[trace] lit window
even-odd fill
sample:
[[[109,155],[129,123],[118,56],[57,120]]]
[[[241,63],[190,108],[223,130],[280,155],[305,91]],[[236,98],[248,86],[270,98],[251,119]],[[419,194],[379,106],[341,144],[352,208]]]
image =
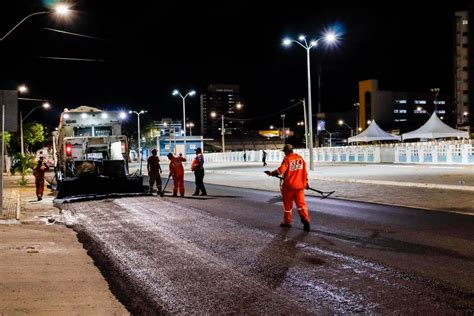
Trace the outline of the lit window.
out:
[[[468,25],[468,20],[462,20],[462,24],[464,25]]]
[[[408,102],[405,100],[396,100],[395,102],[399,104],[405,104]]]
[[[414,103],[417,104],[426,104],[426,100],[415,100]]]

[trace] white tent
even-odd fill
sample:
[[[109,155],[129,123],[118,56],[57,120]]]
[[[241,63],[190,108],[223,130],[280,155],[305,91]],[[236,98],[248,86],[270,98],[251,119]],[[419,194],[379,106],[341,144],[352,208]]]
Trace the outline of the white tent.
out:
[[[383,140],[400,141],[400,136],[397,136],[386,132],[381,129],[374,120],[373,120],[367,129],[355,136],[348,139],[349,142],[362,142],[379,141]]]
[[[441,138],[456,137],[469,138],[469,135],[467,131],[463,131],[452,128],[443,122],[439,118],[434,111],[429,120],[422,126],[416,130],[406,133],[402,135],[403,140],[420,138],[427,139]]]

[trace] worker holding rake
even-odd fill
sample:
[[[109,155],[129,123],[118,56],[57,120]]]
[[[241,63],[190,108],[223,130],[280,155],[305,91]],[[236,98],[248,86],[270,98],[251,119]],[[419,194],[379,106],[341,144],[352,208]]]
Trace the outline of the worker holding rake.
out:
[[[284,213],[283,221],[280,225],[280,227],[289,228],[291,227],[293,202],[295,202],[302,224],[303,222],[304,231],[310,231],[310,221],[304,193],[305,189],[308,188],[308,175],[304,159],[299,155],[293,152],[293,146],[290,144],[286,144],[283,149],[285,156],[279,168],[273,171],[266,171],[264,172],[270,176],[283,177],[283,183],[281,187],[281,191],[283,199]]]

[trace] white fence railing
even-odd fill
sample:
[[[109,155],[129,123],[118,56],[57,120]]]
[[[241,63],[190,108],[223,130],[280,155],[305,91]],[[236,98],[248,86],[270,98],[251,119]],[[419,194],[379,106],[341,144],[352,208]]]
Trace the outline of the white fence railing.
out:
[[[432,164],[474,164],[474,146],[470,140],[469,142],[428,142],[382,145],[353,146],[335,147],[321,147],[313,149],[314,162],[355,163],[409,163]],[[206,153],[205,158],[206,162],[244,162],[244,151],[237,152],[215,153]],[[245,151],[245,161],[250,162],[262,162],[263,155],[263,151]],[[279,162],[283,159],[284,153],[278,150],[267,150],[266,162]],[[307,161],[309,160],[309,150],[303,149],[295,149],[295,152],[299,154]],[[192,156],[188,155],[187,159],[192,159]]]

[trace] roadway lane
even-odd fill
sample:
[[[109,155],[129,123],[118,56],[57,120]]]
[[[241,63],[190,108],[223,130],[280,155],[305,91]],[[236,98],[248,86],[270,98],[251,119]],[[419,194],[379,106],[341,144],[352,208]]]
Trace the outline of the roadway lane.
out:
[[[474,217],[332,199],[320,200],[314,197],[308,198],[313,223],[311,233],[304,233],[296,216],[293,229],[278,228],[282,216],[281,201],[277,193],[211,185],[207,185],[209,196],[178,198],[168,197],[146,197],[84,202],[63,205],[63,221],[79,232],[79,237],[106,277],[115,293],[131,312],[209,313],[292,314],[351,313],[355,312],[374,313],[449,313],[474,310],[474,232]],[[187,183],[187,194],[192,193],[192,184]]]

